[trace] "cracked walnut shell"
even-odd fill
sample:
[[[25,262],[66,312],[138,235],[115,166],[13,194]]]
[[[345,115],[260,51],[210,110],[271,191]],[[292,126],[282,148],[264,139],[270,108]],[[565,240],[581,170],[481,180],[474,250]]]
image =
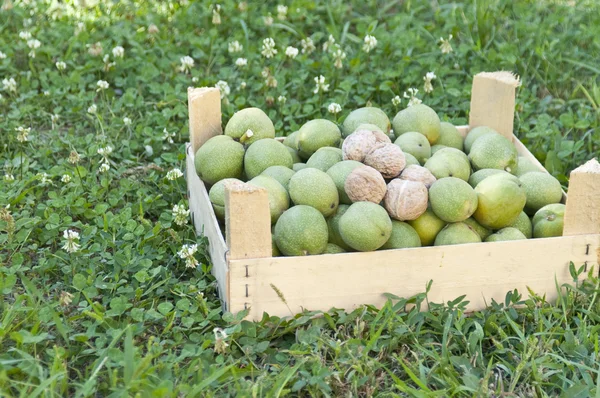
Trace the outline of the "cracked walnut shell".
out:
[[[400,221],[415,220],[427,210],[428,200],[428,191],[425,185],[421,182],[417,182],[408,180],[394,179],[387,185],[387,192],[384,199],[384,206],[392,218]]]
[[[384,198],[387,189],[385,181],[383,177],[378,171],[371,167],[367,166],[359,166],[350,173],[346,179],[344,188],[348,196],[352,202],[367,201],[379,204]]]

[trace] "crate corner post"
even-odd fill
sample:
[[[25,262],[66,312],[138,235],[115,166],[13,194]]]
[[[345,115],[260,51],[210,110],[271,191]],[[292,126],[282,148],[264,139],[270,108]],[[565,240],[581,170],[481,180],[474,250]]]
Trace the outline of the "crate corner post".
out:
[[[482,72],[475,75],[473,79],[469,117],[469,130],[479,126],[486,126],[492,128],[508,139],[513,140],[513,130],[515,107],[516,93],[516,89],[520,84],[519,78],[512,73],[507,71],[499,71],[495,72]]]
[[[195,88],[190,87],[188,90],[188,102],[189,124],[190,141],[192,148],[194,154],[207,140],[217,135],[222,134],[221,105],[220,92],[218,88],[209,87]]]
[[[232,184],[225,187],[225,209],[226,241],[229,249],[228,256],[228,263],[230,271],[228,284],[229,288],[228,296],[230,300],[229,305],[229,311],[235,313],[245,309],[250,308],[248,319],[257,319],[261,316],[252,307],[255,287],[253,281],[258,271],[256,266],[249,270],[249,266],[243,262],[249,259],[271,258],[272,252],[271,219],[268,194],[264,188],[256,187],[245,183],[243,184]],[[232,280],[232,278],[244,278],[244,283],[240,285],[240,280]],[[237,288],[243,285],[243,289]]]
[[[583,165],[575,169],[570,173],[569,186],[564,219],[564,224],[563,235],[568,236],[575,235],[596,234],[600,234],[600,191],[600,163],[594,158]]]

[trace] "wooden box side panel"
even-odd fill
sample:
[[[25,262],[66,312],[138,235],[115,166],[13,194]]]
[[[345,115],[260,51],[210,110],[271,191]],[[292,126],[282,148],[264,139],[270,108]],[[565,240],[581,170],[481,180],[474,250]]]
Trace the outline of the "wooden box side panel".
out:
[[[557,297],[556,284],[573,282],[568,269],[571,261],[577,266],[587,263],[588,269],[593,265],[597,271],[600,248],[600,235],[581,235],[579,236],[434,247],[300,257],[281,257],[230,261],[230,311],[235,312],[250,307],[249,319],[260,319],[264,311],[271,315],[288,316],[306,309],[326,311],[334,307],[351,310],[362,304],[383,305],[386,300],[383,293],[391,293],[401,297],[408,297],[425,291],[426,284],[433,279],[432,288],[428,297],[431,302],[442,303],[466,294],[469,310],[481,310],[491,303],[492,299],[502,303],[507,292],[516,289],[525,297],[529,296],[527,287],[551,301]],[[273,287],[277,288],[285,298],[287,305],[279,298]]]
[[[219,289],[219,295],[226,305],[228,304],[229,293],[228,278],[228,268],[225,256],[227,251],[227,247],[219,226],[218,221],[214,212],[205,186],[198,176],[195,170],[193,149],[189,143],[186,147],[186,175],[188,190],[189,204],[193,222],[196,230],[196,234],[203,234],[209,239],[209,250],[212,263],[212,273],[217,280]]]

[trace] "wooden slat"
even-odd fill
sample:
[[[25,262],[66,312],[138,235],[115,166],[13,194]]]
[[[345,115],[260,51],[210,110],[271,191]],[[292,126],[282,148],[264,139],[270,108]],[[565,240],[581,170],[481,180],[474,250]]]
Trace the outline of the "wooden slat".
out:
[[[217,280],[221,299],[226,303],[228,300],[228,269],[225,257],[227,251],[227,247],[214,212],[205,186],[196,173],[194,163],[194,155],[190,143],[186,147],[187,158],[186,161],[186,178],[187,180],[189,205],[197,236],[203,234],[209,239],[209,250],[212,263],[212,273]]]
[[[250,306],[249,319],[259,320],[265,311],[271,315],[290,316],[290,310],[295,313],[303,310],[328,310],[333,307],[351,310],[362,304],[383,305],[386,300],[383,294],[387,292],[404,298],[424,291],[427,283],[433,280],[429,301],[439,303],[449,301],[465,294],[470,302],[468,310],[479,310],[490,304],[492,299],[502,303],[507,292],[516,288],[524,297],[528,296],[527,287],[553,301],[557,296],[554,279],[560,284],[573,281],[568,270],[570,260],[578,267],[587,262],[588,268],[593,265],[598,271],[598,257],[600,249],[600,235],[582,235],[567,237],[470,244],[462,245],[300,257],[283,257],[230,261],[230,286],[231,292],[230,311],[236,312]],[[281,301],[271,285],[279,289],[287,301],[287,305]]]
[[[456,127],[460,134],[464,137],[466,137],[467,134],[470,129],[468,125],[464,125],[462,126],[456,126]]]
[[[220,93],[219,89],[212,87],[205,87],[201,88],[188,88],[188,102],[189,122],[190,142],[192,146],[194,155],[197,152],[198,148],[204,144],[207,140],[217,135],[222,134],[221,115],[221,106]]]
[[[475,75],[473,82],[472,89],[470,106],[469,123],[470,128],[481,126],[487,126],[492,128],[509,139],[513,139],[513,130],[516,88],[519,84],[519,79],[509,72],[501,71],[497,72],[483,72]]]
[[[227,245],[230,249],[229,254],[229,260],[252,258],[272,257],[271,222],[268,193],[265,189],[246,184],[227,185],[225,191],[226,235]]]
[[[569,194],[566,204],[563,235],[595,234],[600,233],[600,165],[596,159],[592,159],[585,164],[577,168],[570,173],[569,190]]]

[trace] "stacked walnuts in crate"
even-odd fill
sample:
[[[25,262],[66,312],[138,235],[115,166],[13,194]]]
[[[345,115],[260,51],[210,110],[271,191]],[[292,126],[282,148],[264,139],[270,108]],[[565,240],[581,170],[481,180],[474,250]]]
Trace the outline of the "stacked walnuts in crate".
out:
[[[223,222],[225,187],[230,184],[249,184],[267,189],[273,230],[273,254],[290,256],[471,243],[562,236],[564,209],[561,184],[548,173],[541,171],[528,158],[519,156],[513,143],[489,127],[481,126],[474,128],[464,138],[451,123],[441,122],[435,111],[426,105],[418,104],[398,112],[392,122],[382,110],[372,107],[356,109],[348,115],[341,126],[324,119],[311,120],[281,142],[275,139],[275,128],[267,115],[258,108],[247,108],[236,113],[227,123],[224,134],[210,139],[196,152],[195,165],[199,177],[210,186],[209,196],[216,215]]]

